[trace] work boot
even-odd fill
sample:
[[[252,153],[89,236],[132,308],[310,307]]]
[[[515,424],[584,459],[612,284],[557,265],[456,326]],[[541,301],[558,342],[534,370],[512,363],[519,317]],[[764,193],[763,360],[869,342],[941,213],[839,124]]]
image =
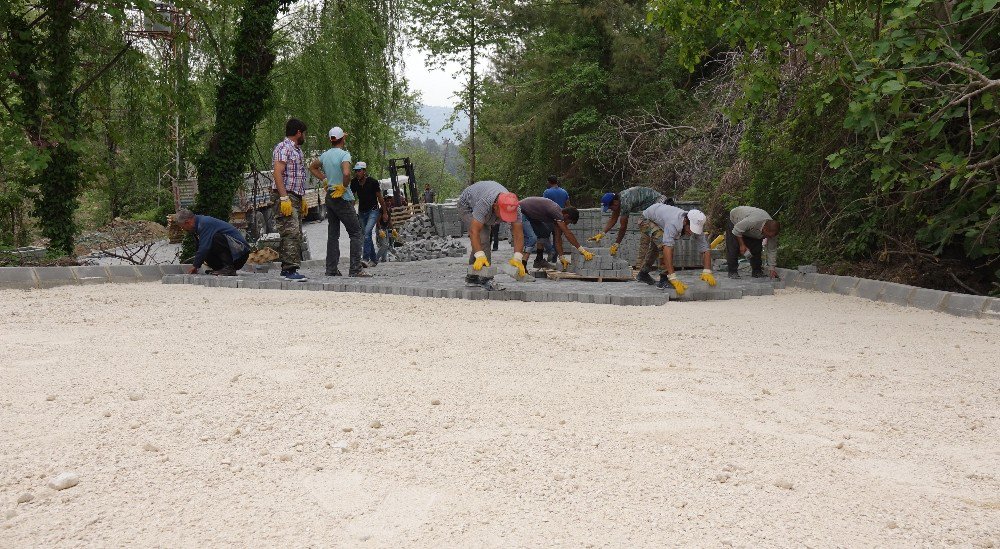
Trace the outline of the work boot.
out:
[[[556,267],[545,260],[544,256],[541,254],[536,254],[536,256],[532,266],[537,269],[555,269]]]
[[[766,276],[763,270],[752,271],[752,278],[765,278]]]
[[[481,277],[478,275],[467,274],[464,281],[468,284],[472,284],[477,285],[481,284]]]
[[[659,282],[656,283],[656,287],[662,290],[663,289],[672,288],[672,284],[671,284],[669,279],[669,275],[665,273],[662,273]]]
[[[338,270],[336,270],[332,272],[326,272],[325,275],[328,276],[343,276],[341,272]]]
[[[640,271],[637,276],[636,280],[647,284],[652,285],[656,284],[656,283],[649,273],[650,272],[644,271]]]
[[[728,274],[728,278],[733,279],[740,279],[741,277],[738,272],[729,272]]]
[[[362,270],[363,271],[358,271],[349,275],[351,277],[372,277],[372,275]]]
[[[236,276],[237,272],[235,268],[231,266],[226,266],[222,268],[212,271],[211,275],[212,274],[218,276]]]

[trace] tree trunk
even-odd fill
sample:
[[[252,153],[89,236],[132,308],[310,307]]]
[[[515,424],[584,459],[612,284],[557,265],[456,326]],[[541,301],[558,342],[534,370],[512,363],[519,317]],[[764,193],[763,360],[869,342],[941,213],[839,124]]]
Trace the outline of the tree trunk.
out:
[[[476,181],[475,175],[476,169],[476,150],[475,135],[476,113],[476,48],[477,44],[476,23],[475,16],[471,21],[470,63],[469,98],[469,154],[470,158],[469,169],[469,183],[470,185]]]

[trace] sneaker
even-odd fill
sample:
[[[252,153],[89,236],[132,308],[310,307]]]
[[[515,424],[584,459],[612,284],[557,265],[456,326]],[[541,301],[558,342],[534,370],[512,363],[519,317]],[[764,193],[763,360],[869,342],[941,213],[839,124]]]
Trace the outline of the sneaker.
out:
[[[480,276],[476,275],[467,274],[465,278],[465,283],[472,285],[481,285],[481,280]]]
[[[364,271],[360,271],[351,274],[348,276],[353,277],[372,277],[372,275]]]
[[[667,275],[661,275],[660,280],[656,283],[656,287],[660,289],[665,289],[672,288],[672,285],[668,279]]]
[[[649,273],[645,271],[640,271],[637,276],[636,280],[647,284],[652,285],[656,284],[656,283]]]
[[[343,276],[342,273],[338,270],[336,270],[332,272],[327,272],[326,271],[325,276]]]
[[[364,259],[360,262],[363,268],[368,268],[372,267],[372,265],[368,260]]]
[[[227,266],[220,269],[215,270],[210,273],[217,276],[236,276],[237,272],[235,268],[231,266]]]
[[[299,282],[303,282],[307,280],[307,277],[301,274],[296,271],[281,271],[281,278],[290,281]]]
[[[545,258],[538,258],[533,262],[532,267],[536,269],[555,269],[556,267],[548,262],[543,259]]]
[[[740,279],[741,277],[738,272],[729,272],[728,274],[728,278],[733,279]]]

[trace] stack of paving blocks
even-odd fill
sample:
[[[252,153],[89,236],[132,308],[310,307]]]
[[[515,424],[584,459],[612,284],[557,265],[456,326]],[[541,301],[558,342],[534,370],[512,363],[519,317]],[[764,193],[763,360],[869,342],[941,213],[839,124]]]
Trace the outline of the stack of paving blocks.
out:
[[[632,269],[628,261],[610,254],[610,247],[591,247],[587,249],[594,254],[594,258],[587,262],[577,250],[572,250],[570,268],[572,272],[580,276],[591,278],[611,278],[632,279]]]
[[[445,204],[430,204],[426,205],[426,212],[434,228],[435,233],[439,236],[448,236],[459,237],[464,234],[464,230],[459,212],[455,203],[447,203]]]

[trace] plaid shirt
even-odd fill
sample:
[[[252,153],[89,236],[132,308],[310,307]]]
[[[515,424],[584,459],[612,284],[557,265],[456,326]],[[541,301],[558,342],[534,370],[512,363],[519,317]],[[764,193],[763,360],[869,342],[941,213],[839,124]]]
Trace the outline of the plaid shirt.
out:
[[[273,151],[272,158],[273,163],[281,161],[286,163],[284,171],[282,175],[284,186],[287,192],[300,196],[304,195],[307,177],[303,154],[301,150],[293,141],[286,137],[284,140],[276,145]],[[272,182],[272,189],[277,190],[276,182]]]

